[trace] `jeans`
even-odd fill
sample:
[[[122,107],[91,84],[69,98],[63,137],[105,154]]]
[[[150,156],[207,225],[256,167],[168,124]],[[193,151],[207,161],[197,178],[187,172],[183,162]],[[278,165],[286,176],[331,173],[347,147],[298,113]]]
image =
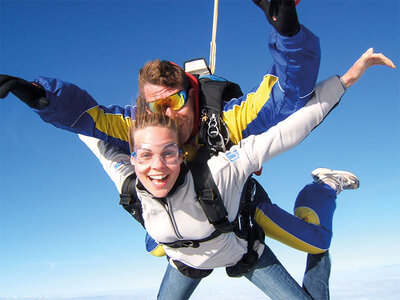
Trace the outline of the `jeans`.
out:
[[[279,300],[283,299],[287,300],[294,299],[311,299],[320,300],[329,299],[329,287],[328,283],[330,271],[330,260],[328,251],[322,254],[315,254],[317,255],[308,254],[306,271],[304,277],[303,284],[303,288],[295,281],[278,260],[269,247],[265,246],[264,251],[257,263],[253,267],[245,276],[249,280],[268,296],[273,300]],[[188,299],[202,279],[192,279],[182,274],[168,263],[168,266],[161,284],[157,299],[162,299],[179,300]]]
[[[157,299],[168,300],[180,300],[189,299],[195,289],[198,285],[202,279],[194,279],[187,276],[183,275],[180,271],[173,267],[168,263],[167,269],[164,275],[157,297]]]

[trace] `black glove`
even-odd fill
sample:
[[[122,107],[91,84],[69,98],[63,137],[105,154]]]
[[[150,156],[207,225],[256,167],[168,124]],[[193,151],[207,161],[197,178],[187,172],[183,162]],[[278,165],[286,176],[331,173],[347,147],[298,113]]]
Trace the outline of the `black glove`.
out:
[[[32,108],[37,109],[42,109],[46,107],[49,103],[46,97],[46,93],[44,88],[40,85],[36,83],[26,81],[24,79],[7,75],[0,75],[0,98],[5,98],[10,91],[12,93],[22,101]]]
[[[263,10],[269,22],[276,30],[280,34],[284,36],[293,36],[300,30],[300,26],[297,15],[295,1],[293,0],[253,0],[253,2]]]

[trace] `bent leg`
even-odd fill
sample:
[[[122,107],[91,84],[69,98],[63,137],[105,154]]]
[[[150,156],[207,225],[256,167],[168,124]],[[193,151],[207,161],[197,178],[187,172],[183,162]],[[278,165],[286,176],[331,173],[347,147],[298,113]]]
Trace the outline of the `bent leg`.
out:
[[[311,299],[307,293],[303,289],[291,276],[275,256],[268,246],[265,246],[263,253],[255,266],[244,276],[254,284],[269,297],[273,300],[276,299],[283,299],[287,300],[294,299]]]
[[[299,194],[296,201],[295,208],[298,215],[295,216],[287,212],[271,202],[267,194],[257,182],[257,191],[255,196],[259,202],[255,214],[255,221],[263,228],[266,235],[291,247],[302,251],[314,254],[323,253],[329,248],[332,236],[332,221],[333,215],[336,205],[336,192],[325,184],[311,184],[306,186]],[[316,224],[308,223],[313,221],[310,216],[317,216],[313,219],[319,220]]]
[[[294,209],[295,215],[307,221],[321,226],[330,232],[332,232],[332,225],[333,215],[336,208],[336,197],[337,199],[336,191],[328,185],[324,183],[313,183],[305,186],[300,192],[296,200]]]
[[[198,285],[202,279],[195,279],[188,277],[184,275],[179,271],[173,267],[168,263],[168,265],[157,296],[157,299],[162,300],[182,300],[189,299],[195,289]]]

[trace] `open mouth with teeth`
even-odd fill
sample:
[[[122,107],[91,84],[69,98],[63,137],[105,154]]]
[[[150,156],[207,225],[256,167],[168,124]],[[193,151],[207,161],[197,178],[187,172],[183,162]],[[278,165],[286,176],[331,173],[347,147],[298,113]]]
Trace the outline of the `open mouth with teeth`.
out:
[[[161,186],[165,184],[169,176],[170,175],[149,175],[148,177],[153,184]]]

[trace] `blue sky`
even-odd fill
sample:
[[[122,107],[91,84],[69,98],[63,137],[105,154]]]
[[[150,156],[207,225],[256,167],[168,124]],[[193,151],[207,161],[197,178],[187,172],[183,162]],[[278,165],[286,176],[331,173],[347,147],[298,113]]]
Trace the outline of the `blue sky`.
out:
[[[129,290],[148,289],[155,295],[166,265],[165,259],[154,258],[144,252],[144,231],[120,206],[117,191],[95,158],[76,136],[45,123],[24,104],[12,95],[0,101],[0,297],[76,295]],[[37,76],[55,77],[72,82],[85,89],[103,105],[130,104],[137,94],[137,72],[147,60],[158,58],[168,59],[180,64],[191,58],[208,57],[212,23],[213,1],[2,1],[0,5],[0,72],[32,80]],[[339,197],[334,222],[334,236],[331,249],[332,263],[332,298],[362,299],[353,293],[364,281],[360,274],[371,279],[380,270],[398,270],[400,263],[399,221],[400,151],[400,71],[379,66],[371,68],[359,82],[348,90],[339,106],[301,145],[266,163],[261,180],[274,202],[291,211],[297,192],[311,180],[310,172],[319,166],[351,170],[359,176],[361,183],[360,190],[343,192]],[[400,5],[398,1],[324,1],[302,0],[298,8],[299,20],[320,37],[322,56],[319,77],[320,81],[335,74],[342,75],[362,53],[371,47],[391,58],[396,65],[400,66]],[[261,11],[249,1],[220,0],[217,42],[216,74],[241,84],[243,91],[248,90],[261,80],[271,61],[267,46],[270,27]],[[305,254],[268,240],[278,257],[294,276],[300,281],[304,267]],[[206,293],[213,282],[223,282],[227,290],[244,285],[243,292],[256,290],[242,280],[227,279],[223,272],[217,272],[200,285],[198,293]],[[398,272],[383,272],[379,279],[390,285],[400,287]],[[383,285],[375,279],[368,280],[368,286],[377,292]],[[354,288],[352,294],[345,294],[349,286]]]

